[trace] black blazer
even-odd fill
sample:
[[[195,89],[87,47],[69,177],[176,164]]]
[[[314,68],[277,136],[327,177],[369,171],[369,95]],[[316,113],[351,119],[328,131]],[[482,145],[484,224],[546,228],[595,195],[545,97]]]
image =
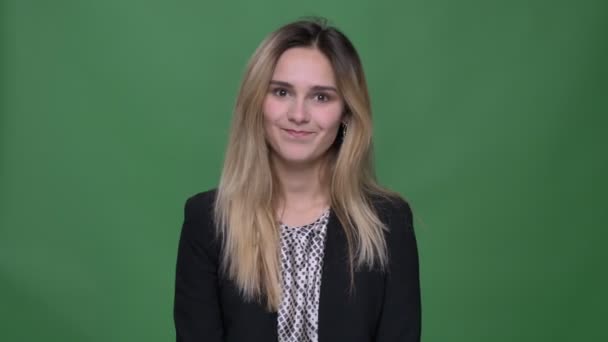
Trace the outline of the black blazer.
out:
[[[365,341],[389,342],[398,341],[409,342],[420,341],[421,329],[421,302],[417,245],[412,222],[412,213],[408,204],[402,200],[389,201],[376,199],[371,201],[390,230],[385,234],[389,255],[389,271],[363,270],[355,272],[355,289],[351,296],[348,291],[350,279],[347,263],[345,236],[340,223],[333,211],[330,212],[321,280],[321,290],[319,307],[318,342]],[[174,307],[174,318],[177,342],[201,342],[277,341],[277,312],[267,312],[262,304],[244,301],[232,281],[217,271],[221,245],[214,235],[213,220],[215,189],[192,196],[186,201],[184,221],[179,242],[176,271]]]

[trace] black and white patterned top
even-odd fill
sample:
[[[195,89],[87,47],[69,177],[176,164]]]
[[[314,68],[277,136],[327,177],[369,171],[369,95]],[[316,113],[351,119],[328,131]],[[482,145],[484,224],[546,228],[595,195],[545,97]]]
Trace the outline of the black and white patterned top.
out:
[[[328,207],[313,223],[302,226],[294,227],[280,224],[281,232],[281,267],[283,297],[278,311],[277,322],[279,342],[305,342],[309,341],[316,342],[318,338],[318,312],[325,241],[330,210]]]

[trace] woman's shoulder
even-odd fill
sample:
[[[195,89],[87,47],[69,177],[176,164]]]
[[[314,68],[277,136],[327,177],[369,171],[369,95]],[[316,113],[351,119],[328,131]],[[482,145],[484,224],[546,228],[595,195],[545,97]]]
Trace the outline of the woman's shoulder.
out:
[[[214,206],[217,190],[217,188],[213,188],[207,190],[196,193],[188,197],[186,201],[186,209],[198,212],[202,214],[206,213],[210,210],[212,211]]]
[[[380,192],[370,193],[368,195],[370,202],[375,209],[382,212],[383,214],[394,215],[399,213],[408,215],[412,215],[412,210],[409,201],[397,192],[391,191],[384,192]]]
[[[215,234],[214,219],[214,206],[216,194],[216,189],[210,189],[205,191],[199,192],[189,196],[186,200],[184,208],[184,223],[182,231],[182,234],[190,238],[201,239],[205,241],[214,239]]]
[[[408,200],[407,200],[397,192],[386,192],[384,193],[375,193],[369,195],[370,202],[378,215],[380,220],[383,222],[390,231],[396,227],[406,227],[406,231],[413,229],[413,212]]]
[[[199,258],[197,262],[206,263],[207,266],[212,265],[218,267],[221,244],[214,224],[214,209],[215,189],[205,191],[196,193],[187,197],[184,207],[184,216],[179,241],[179,255],[178,260],[186,260],[189,258]],[[191,264],[183,267],[194,267]],[[182,261],[188,263],[190,262]]]

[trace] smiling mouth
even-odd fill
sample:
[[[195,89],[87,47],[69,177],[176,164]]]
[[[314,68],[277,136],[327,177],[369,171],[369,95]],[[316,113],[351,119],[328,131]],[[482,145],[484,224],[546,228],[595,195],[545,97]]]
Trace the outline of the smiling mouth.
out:
[[[313,132],[306,131],[302,131],[287,129],[282,129],[292,136],[297,137],[302,137],[307,136],[312,134]]]

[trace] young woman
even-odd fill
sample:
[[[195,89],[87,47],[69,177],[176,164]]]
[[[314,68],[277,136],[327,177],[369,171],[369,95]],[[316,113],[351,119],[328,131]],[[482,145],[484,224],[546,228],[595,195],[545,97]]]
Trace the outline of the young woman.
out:
[[[197,194],[187,200],[177,259],[174,312],[177,341],[332,341],[419,341],[421,333],[421,306],[418,255],[410,207],[399,195],[378,185],[375,181],[372,162],[372,126],[370,102],[362,66],[356,50],[343,33],[319,20],[305,20],[287,24],[271,34],[261,43],[249,62],[238,96],[221,178],[218,188]]]

